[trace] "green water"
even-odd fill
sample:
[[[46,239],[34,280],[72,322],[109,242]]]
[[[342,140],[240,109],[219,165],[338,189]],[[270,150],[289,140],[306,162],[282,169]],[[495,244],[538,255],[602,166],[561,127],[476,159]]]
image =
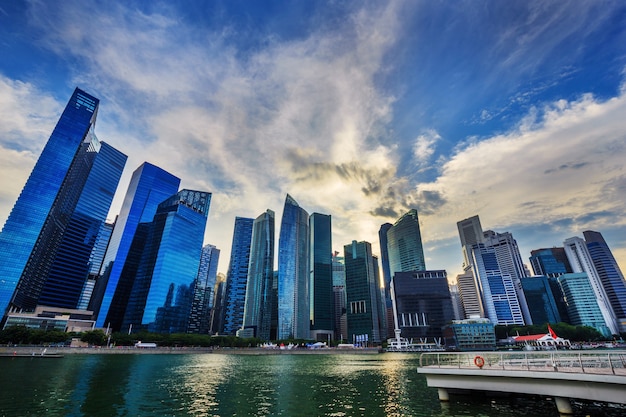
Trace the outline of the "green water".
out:
[[[265,416],[526,416],[558,416],[553,402],[544,398],[487,397],[482,395],[453,396],[451,403],[439,403],[435,389],[428,388],[424,377],[416,372],[420,356],[416,354],[388,353],[377,355],[224,355],[220,354],[152,355],[67,355],[62,359],[20,358],[0,358],[0,416]],[[623,415],[626,410],[605,405],[575,404],[577,415]]]

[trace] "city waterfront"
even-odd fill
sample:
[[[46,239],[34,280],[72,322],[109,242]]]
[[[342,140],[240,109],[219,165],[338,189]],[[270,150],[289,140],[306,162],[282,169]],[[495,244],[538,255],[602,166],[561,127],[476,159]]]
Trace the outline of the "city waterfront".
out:
[[[0,416],[321,416],[526,416],[531,415],[558,416],[554,403],[548,398],[477,395],[456,395],[447,403],[440,403],[435,389],[427,387],[425,378],[417,373],[419,353],[391,353],[364,355],[353,354],[281,355],[151,354],[101,355],[73,354],[58,358],[24,357],[0,358]],[[624,408],[615,405],[574,402],[575,416],[624,416]]]

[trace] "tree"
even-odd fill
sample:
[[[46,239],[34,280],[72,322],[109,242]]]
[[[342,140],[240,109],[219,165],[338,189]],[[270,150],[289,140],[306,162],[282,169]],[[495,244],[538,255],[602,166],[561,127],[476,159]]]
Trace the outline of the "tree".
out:
[[[93,330],[82,333],[81,337],[81,341],[82,341],[91,345],[102,346],[106,344],[107,340],[107,336],[105,335],[104,331],[100,330]]]

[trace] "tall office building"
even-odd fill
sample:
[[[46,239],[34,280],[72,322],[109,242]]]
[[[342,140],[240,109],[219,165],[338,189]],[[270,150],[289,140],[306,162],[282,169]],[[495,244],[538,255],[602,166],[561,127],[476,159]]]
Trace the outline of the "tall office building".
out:
[[[254,219],[248,218],[236,217],[235,221],[231,252],[231,257],[227,274],[224,300],[223,323],[220,333],[231,335],[235,335],[237,331],[242,328],[245,303],[245,299],[249,265],[252,234]]]
[[[385,303],[387,309],[392,309],[392,302],[390,293],[390,289],[392,274],[390,269],[388,249],[388,242],[387,233],[389,229],[393,226],[391,223],[386,223],[380,226],[379,233],[379,240],[381,255],[381,266],[383,274],[383,278],[385,286]]]
[[[193,300],[187,328],[187,333],[198,334],[209,334],[211,326],[211,311],[213,307],[216,278],[219,259],[220,251],[215,245],[207,244],[202,248],[198,272],[193,288]]]
[[[291,196],[287,194],[282,217],[279,241],[278,266],[278,339],[306,339],[310,338],[309,261],[309,239],[308,214]]]
[[[603,287],[607,295],[610,304],[615,314],[620,332],[626,333],[626,282],[623,274],[602,234],[594,231],[584,231],[583,234],[588,250]]]
[[[335,339],[342,341],[347,335],[346,297],[346,283],[344,258],[339,256],[339,252],[335,251],[332,257],[333,281],[334,313],[334,317]]]
[[[226,277],[224,273],[218,273],[216,279],[214,290],[214,295],[213,308],[211,309],[210,326],[210,334],[217,334],[221,332],[223,328],[224,313],[225,309]]]
[[[510,274],[506,274],[502,273],[498,264],[496,254],[496,250],[481,243],[476,245],[471,248],[472,254],[471,262],[472,272],[475,279],[476,286],[481,297],[486,315],[490,320],[498,325],[525,325],[523,314],[518,299],[517,293],[513,279]]]
[[[387,249],[389,260],[390,273],[393,278],[395,272],[401,272],[422,271],[426,269],[418,217],[417,210],[412,209],[400,218],[394,224],[387,232]]]
[[[59,288],[54,281],[46,287],[48,278],[59,253],[67,261],[74,261],[70,249],[76,242],[82,232],[88,243],[81,248],[80,258],[87,251],[86,265],[91,248],[83,251],[88,244],[94,245],[93,237],[104,220],[100,213],[108,211],[111,197],[107,194],[115,191],[126,157],[111,147],[97,140],[94,130],[99,103],[98,99],[77,88],[73,93],[16,202],[0,234],[0,314],[34,310],[42,294],[47,296],[47,300],[54,298],[54,292],[66,302],[77,302],[75,292],[76,288],[82,289],[86,272],[79,286],[73,281],[69,284],[71,295],[65,294],[66,288]],[[96,202],[103,205],[93,212]],[[54,270],[55,274],[61,269],[57,263]],[[75,240],[65,233],[69,230]]]
[[[151,223],[159,204],[177,192],[180,183],[180,179],[164,170],[145,161],[133,173],[104,258],[101,274],[96,284],[90,305],[98,312],[96,327],[108,327],[116,331],[120,329],[135,275],[137,265],[126,262],[134,241],[136,247],[141,247],[140,240],[144,238],[144,234],[140,233],[136,236],[136,231],[146,229],[138,225]]]
[[[398,321],[398,327],[401,331],[401,336],[406,338],[439,339],[443,338],[443,327],[455,319],[451,296],[448,285],[447,274],[444,270],[428,271],[396,272],[392,280],[393,292],[395,298]]]
[[[541,275],[540,276],[526,277],[522,278],[521,282],[532,318],[532,324],[539,325],[549,323],[558,323],[562,321],[559,313],[554,295],[547,276]]]
[[[94,311],[90,304],[97,279],[98,279],[105,253],[108,246],[113,229],[114,224],[110,223],[103,223],[99,231],[89,259],[89,270],[87,280],[81,294],[81,297],[77,307],[78,309]]]
[[[484,318],[485,314],[482,300],[479,294],[471,268],[462,274],[457,275],[457,287],[463,308],[464,316],[462,319],[480,318]]]
[[[471,268],[471,248],[475,245],[483,242],[483,230],[478,215],[476,215],[471,217],[458,222],[457,221],[457,226],[461,243],[464,260],[464,265],[463,263],[464,270]]]
[[[245,301],[243,323],[243,329],[253,329],[255,337],[265,340],[270,340],[272,316],[272,308],[275,304],[273,291],[274,271],[275,213],[269,209],[254,220],[252,233]]]
[[[580,272],[576,273],[569,273],[560,275],[557,280],[561,288],[566,300],[569,319],[570,324],[577,326],[587,326],[592,327],[599,331],[604,337],[609,337],[614,333],[607,324],[599,302],[592,287],[591,281],[585,272]]]
[[[377,344],[381,342],[384,335],[384,327],[382,311],[384,307],[383,302],[383,294],[381,290],[377,258],[372,255],[371,244],[367,242],[354,242],[344,246],[345,262],[348,338],[350,343],[371,344]]]
[[[310,283],[310,304],[311,338],[320,341],[334,339],[334,305],[332,251],[331,216],[313,212],[309,219],[310,241],[310,268],[311,272]]]
[[[572,270],[563,247],[554,247],[552,248],[545,248],[532,250],[530,259],[531,266],[535,275],[556,276],[566,273],[571,273]]]
[[[564,246],[567,257],[574,273],[586,273],[589,280],[599,307],[605,322],[612,334],[619,334],[619,329],[615,315],[599,275],[596,269],[592,258],[584,240],[578,237],[573,237],[565,240]],[[574,319],[570,314],[570,320]]]
[[[143,249],[138,255],[136,262],[138,267],[122,324],[122,329],[137,330],[143,329],[158,333],[177,333],[186,332],[193,302],[193,289],[198,273],[204,235],[212,193],[185,189],[172,196],[158,205],[153,221],[149,224]],[[130,256],[136,256],[133,251]]]

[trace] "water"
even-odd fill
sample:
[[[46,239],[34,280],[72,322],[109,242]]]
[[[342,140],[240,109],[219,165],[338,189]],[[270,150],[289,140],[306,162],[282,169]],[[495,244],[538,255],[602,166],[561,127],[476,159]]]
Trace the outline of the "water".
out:
[[[458,395],[452,397],[450,403],[440,403],[435,389],[427,387],[425,377],[416,373],[419,354],[388,353],[377,355],[332,354],[320,355],[245,355],[205,354],[67,355],[61,359],[21,358],[0,358],[0,416],[230,416],[437,416],[441,417],[462,416],[559,416],[552,400],[536,397],[492,397],[481,395]],[[626,414],[626,409],[604,404],[574,403],[576,416],[617,416]]]

